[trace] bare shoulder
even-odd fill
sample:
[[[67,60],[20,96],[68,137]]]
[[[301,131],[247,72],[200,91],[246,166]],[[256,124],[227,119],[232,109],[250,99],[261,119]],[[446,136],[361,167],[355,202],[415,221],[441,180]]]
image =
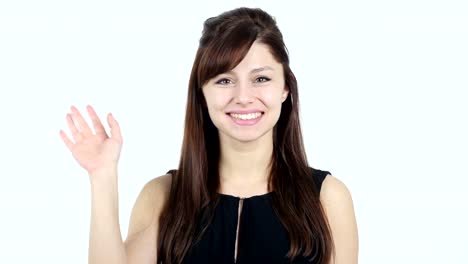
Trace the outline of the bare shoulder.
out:
[[[157,225],[158,218],[166,202],[169,195],[171,183],[171,173],[153,178],[144,185],[137,198],[133,207],[129,225],[128,235],[129,237],[147,228],[151,225]]]
[[[157,254],[156,250],[157,246],[157,242],[159,219],[160,214],[168,197],[171,183],[171,176],[167,174],[155,178],[147,182],[143,187],[137,198],[132,210],[128,230],[127,237],[124,243],[126,251],[127,261],[129,263],[157,263]]]
[[[148,182],[147,182],[143,188],[142,193],[145,192],[152,197],[158,200],[160,200],[160,198],[167,198],[168,195],[170,190],[171,182],[171,174],[164,174],[166,175],[159,176],[154,178]]]
[[[331,220],[340,219],[345,215],[349,217],[354,217],[354,208],[351,193],[347,186],[341,181],[337,178],[329,174],[325,179],[322,184],[320,195],[320,199],[323,206],[326,211],[328,216]]]
[[[336,263],[358,263],[358,234],[357,225],[351,193],[347,186],[337,178],[331,175],[328,175],[323,182],[320,195],[320,199],[326,214],[332,233],[333,238],[335,245],[335,258]]]
[[[347,186],[341,181],[337,178],[330,174],[328,174],[324,180],[321,189],[320,193],[320,197],[323,202],[333,203],[337,202],[352,201],[351,193]]]

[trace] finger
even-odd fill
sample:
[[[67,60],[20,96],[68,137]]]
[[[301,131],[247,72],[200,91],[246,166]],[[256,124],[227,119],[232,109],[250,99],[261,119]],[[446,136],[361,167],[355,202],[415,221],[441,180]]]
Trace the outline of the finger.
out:
[[[73,118],[77,121],[81,131],[80,131],[83,135],[88,136],[93,134],[86,121],[75,106],[71,106],[72,114]]]
[[[71,151],[74,144],[68,137],[65,133],[64,130],[63,132],[61,129],[59,133],[62,139],[69,150]]]
[[[123,142],[121,134],[120,127],[117,121],[116,121],[111,113],[109,113],[107,117],[107,120],[109,124],[110,128],[111,137],[117,140],[121,143]]]
[[[95,111],[92,107],[91,105],[87,105],[87,109],[90,117],[93,124],[94,129],[97,135],[108,137],[107,136],[105,129]]]
[[[66,121],[67,119],[68,126],[71,132],[72,136],[76,143],[77,137],[79,135],[79,131],[74,122],[71,116],[72,115],[68,113],[66,116]]]

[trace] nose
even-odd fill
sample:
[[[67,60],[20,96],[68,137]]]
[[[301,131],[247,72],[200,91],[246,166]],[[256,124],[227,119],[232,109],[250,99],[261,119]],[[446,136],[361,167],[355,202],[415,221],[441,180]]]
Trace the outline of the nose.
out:
[[[236,87],[235,88],[235,99],[236,103],[241,104],[248,104],[253,102],[254,100],[255,95],[254,94],[253,87],[248,83],[238,83],[240,84]]]

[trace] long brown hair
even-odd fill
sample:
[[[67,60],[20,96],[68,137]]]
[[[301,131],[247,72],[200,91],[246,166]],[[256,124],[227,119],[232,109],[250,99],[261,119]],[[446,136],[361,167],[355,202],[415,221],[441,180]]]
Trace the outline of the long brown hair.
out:
[[[331,232],[320,201],[319,191],[316,187],[305,153],[299,118],[299,99],[296,79],[289,66],[289,55],[281,34],[274,18],[261,9],[243,7],[225,12],[216,17],[211,17],[205,21],[203,30],[189,80],[184,135],[180,161],[178,169],[172,172],[172,180],[169,198],[160,216],[157,254],[159,263],[176,263],[180,264],[195,240],[198,221],[204,208],[211,204],[216,204],[219,198],[217,191],[219,186],[219,156],[220,150],[218,132],[208,114],[202,88],[206,82],[217,75],[233,69],[244,58],[254,41],[266,44],[275,59],[283,65],[285,82],[289,92],[288,97],[283,103],[281,113],[273,132],[273,154],[271,159],[269,177],[269,190],[273,189],[272,198],[273,209],[288,232],[290,241],[290,249],[287,255],[292,259],[300,254],[306,256],[313,255],[317,263],[328,263],[334,250]]]

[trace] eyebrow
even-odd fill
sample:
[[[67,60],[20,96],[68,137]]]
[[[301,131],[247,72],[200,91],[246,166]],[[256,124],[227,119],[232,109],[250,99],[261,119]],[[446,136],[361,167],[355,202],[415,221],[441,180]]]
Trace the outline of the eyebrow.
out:
[[[251,70],[250,73],[254,73],[263,71],[268,70],[274,71],[274,70],[272,67],[268,66],[264,66],[262,67],[256,68]],[[231,70],[229,71],[225,72],[227,73],[233,73],[233,71]]]

